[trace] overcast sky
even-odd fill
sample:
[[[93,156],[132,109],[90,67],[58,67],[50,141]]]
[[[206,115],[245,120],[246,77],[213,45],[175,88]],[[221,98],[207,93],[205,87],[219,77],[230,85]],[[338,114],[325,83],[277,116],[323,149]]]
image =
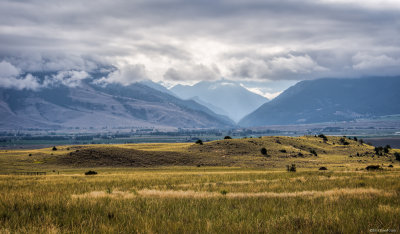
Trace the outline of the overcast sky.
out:
[[[53,79],[85,79],[91,71],[112,65],[119,68],[103,80],[127,84],[136,80],[147,79],[173,84],[225,78],[239,81],[253,89],[259,86],[259,92],[271,95],[300,80],[328,77],[357,77],[371,75],[400,75],[400,0],[270,0],[197,0],[193,1],[173,0],[154,1],[150,0],[100,0],[96,1],[72,0],[65,1],[51,0],[1,0],[0,5],[0,85],[8,87],[22,87],[26,84],[35,86],[35,78],[25,74],[36,71],[55,71],[60,73]]]

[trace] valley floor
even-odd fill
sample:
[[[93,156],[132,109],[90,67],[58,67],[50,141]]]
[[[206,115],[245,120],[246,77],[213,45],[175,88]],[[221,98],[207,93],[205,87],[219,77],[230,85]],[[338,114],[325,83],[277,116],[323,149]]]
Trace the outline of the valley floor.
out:
[[[135,144],[119,145],[59,146],[56,151],[51,148],[32,150],[0,150],[0,233],[205,233],[358,233],[368,233],[372,230],[400,231],[400,166],[394,155],[399,149],[391,149],[389,153],[375,155],[373,147],[354,140],[330,137],[325,141],[318,136],[298,137],[271,137],[223,140],[197,144]],[[46,172],[46,175],[26,175],[16,174],[29,171]],[[286,165],[296,164],[297,172],[286,172]],[[369,165],[379,165],[381,170],[369,171],[364,168]],[[88,170],[97,171],[97,175],[84,175]],[[266,155],[259,150],[266,147]],[[323,171],[318,169],[323,166],[328,168]]]
[[[400,230],[400,191],[399,170],[386,170],[378,172],[354,171],[326,171],[304,170],[293,172],[250,169],[213,167],[201,168],[174,167],[156,169],[98,168],[98,174],[93,176],[85,176],[80,169],[48,174],[44,176],[27,176],[5,175],[0,176],[0,232],[49,233],[65,232],[82,233],[130,233],[134,232],[147,233],[253,233],[257,232],[274,233],[300,232],[307,233],[367,233],[372,229],[381,229]]]

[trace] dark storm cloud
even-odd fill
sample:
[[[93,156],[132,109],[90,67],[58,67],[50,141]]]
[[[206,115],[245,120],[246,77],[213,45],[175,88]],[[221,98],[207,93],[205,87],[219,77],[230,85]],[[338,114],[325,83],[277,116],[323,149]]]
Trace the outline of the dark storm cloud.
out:
[[[108,81],[119,80],[129,84],[127,74],[133,74],[144,79],[180,81],[185,80],[208,80],[223,77],[235,79],[299,80],[311,79],[323,76],[356,76],[381,74],[390,75],[400,74],[400,4],[394,0],[379,1],[365,0],[333,1],[329,0],[311,1],[292,1],[288,0],[274,1],[241,0],[221,1],[185,1],[181,0],[147,1],[143,0],[135,1],[120,0],[112,1],[55,1],[51,0],[11,1],[0,1],[0,60],[17,68],[23,73],[39,70],[72,71],[88,71],[112,64],[122,70],[109,76]]]

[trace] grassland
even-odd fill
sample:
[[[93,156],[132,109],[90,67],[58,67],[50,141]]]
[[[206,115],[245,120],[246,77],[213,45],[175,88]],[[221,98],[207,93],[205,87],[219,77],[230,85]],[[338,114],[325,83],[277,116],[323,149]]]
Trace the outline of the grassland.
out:
[[[370,229],[391,229],[400,230],[400,175],[399,164],[394,158],[395,149],[382,156],[373,155],[373,147],[347,139],[348,145],[340,144],[339,137],[328,137],[328,143],[314,136],[294,138],[286,137],[268,137],[248,139],[238,139],[208,142],[203,145],[191,144],[146,144],[71,146],[57,147],[56,152],[51,149],[0,151],[0,173],[22,171],[47,171],[47,176],[0,175],[0,233],[64,233],[68,232],[101,233],[237,233],[252,233],[256,232],[273,233],[283,232],[322,233],[369,233]],[[384,169],[376,171],[363,170],[369,164],[381,165]],[[297,172],[286,172],[285,165],[293,163],[297,164]],[[98,171],[98,175],[85,176],[84,172],[90,169]],[[150,159],[126,165],[120,162],[135,162],[141,157]],[[260,153],[261,147],[267,148],[267,156]],[[328,171],[318,171],[319,166],[326,166]],[[101,165],[97,161],[105,162],[111,165]],[[310,149],[314,150],[317,154],[310,153]]]

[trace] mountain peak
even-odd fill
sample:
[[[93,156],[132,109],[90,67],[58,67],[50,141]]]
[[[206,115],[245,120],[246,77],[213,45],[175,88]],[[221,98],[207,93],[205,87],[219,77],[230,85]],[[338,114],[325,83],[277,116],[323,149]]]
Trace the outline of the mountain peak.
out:
[[[268,101],[268,99],[260,95],[254,93],[246,89],[236,82],[224,79],[216,81],[202,81],[192,86],[177,85],[170,89],[173,92],[179,97],[183,99],[192,99],[197,97],[197,100],[203,103],[209,103],[218,108],[218,109],[210,107],[215,113],[220,113],[221,110],[229,115],[227,116],[234,120],[239,121],[244,116],[255,110],[261,105]]]
[[[370,77],[366,78],[344,78],[340,79],[334,78],[327,78],[314,80],[302,81],[284,91],[281,95],[267,103],[266,103],[240,121],[238,125],[245,126],[252,126],[275,125],[340,121],[349,121],[361,118],[368,118],[387,115],[400,114],[400,94],[397,87],[400,87],[400,77]]]

